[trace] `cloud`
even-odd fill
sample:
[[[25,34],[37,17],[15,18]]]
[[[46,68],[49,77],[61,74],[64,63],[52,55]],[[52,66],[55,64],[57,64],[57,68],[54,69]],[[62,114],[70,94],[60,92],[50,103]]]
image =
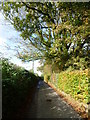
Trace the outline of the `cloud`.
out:
[[[0,46],[4,46],[7,40],[1,37],[0,38]]]

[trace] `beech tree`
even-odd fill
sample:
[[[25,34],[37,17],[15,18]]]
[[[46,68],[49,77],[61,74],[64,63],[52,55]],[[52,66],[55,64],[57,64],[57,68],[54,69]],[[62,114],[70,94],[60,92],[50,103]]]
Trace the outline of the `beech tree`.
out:
[[[17,30],[21,32],[21,36],[22,36],[24,40],[29,40],[32,45],[39,51],[41,51],[36,55],[37,59],[41,52],[41,58],[44,59],[44,63],[51,64],[55,66],[55,65],[59,66],[57,67],[62,70],[67,68],[70,66],[74,67],[74,68],[78,69],[81,67],[86,69],[89,65],[89,50],[90,50],[89,46],[90,30],[89,32],[90,26],[89,27],[90,21],[90,7],[89,3],[79,3],[75,2],[70,3],[52,2],[44,2],[46,3],[38,2],[4,2],[2,5],[3,12],[6,18],[13,24],[16,29]],[[24,56],[24,59],[28,59],[28,54]]]

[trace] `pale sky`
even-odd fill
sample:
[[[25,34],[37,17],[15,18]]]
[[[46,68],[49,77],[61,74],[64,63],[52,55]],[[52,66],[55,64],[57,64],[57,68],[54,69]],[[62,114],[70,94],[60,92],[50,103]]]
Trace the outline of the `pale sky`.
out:
[[[10,61],[13,62],[13,63],[23,67],[28,70],[32,69],[32,62],[25,63],[23,62],[15,56],[17,52],[15,51],[16,47],[14,46],[17,46],[21,43],[19,43],[22,38],[20,38],[19,33],[20,32],[17,32],[11,24],[6,20],[5,19],[3,15],[2,14],[1,12],[0,15],[0,52],[4,57],[9,58],[10,58]],[[37,67],[40,66],[39,61],[35,61],[34,64],[34,72],[39,74],[40,76],[41,74],[41,72],[37,71]],[[12,49],[14,50],[10,50],[9,47]]]

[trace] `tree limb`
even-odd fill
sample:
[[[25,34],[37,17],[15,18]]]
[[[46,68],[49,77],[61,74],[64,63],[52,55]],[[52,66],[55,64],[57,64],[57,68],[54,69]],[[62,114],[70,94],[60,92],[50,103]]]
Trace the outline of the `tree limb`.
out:
[[[31,9],[36,11],[46,16],[48,16],[49,19],[55,24],[54,18],[53,20],[49,14],[37,9],[33,7],[31,7],[27,4],[25,2],[21,2],[29,9]]]

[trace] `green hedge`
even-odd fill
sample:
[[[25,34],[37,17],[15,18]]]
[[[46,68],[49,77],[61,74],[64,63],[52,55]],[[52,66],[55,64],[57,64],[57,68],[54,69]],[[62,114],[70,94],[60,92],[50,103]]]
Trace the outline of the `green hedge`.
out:
[[[58,74],[54,74],[51,76],[51,80],[50,81],[58,88],[66,93],[71,95],[71,96],[77,100],[79,100],[79,101],[84,103],[88,103],[90,102],[90,98],[89,94],[90,95],[88,87],[90,81],[88,72],[89,70],[87,69],[85,70],[75,70],[71,72],[67,71],[64,71]]]
[[[36,76],[32,73],[31,73],[28,71],[20,67],[18,67],[15,65],[8,62],[8,60],[4,59],[2,61],[2,102],[3,100],[2,107],[2,116],[5,117],[11,117],[14,113],[15,115],[17,111],[22,105],[26,99],[31,89],[32,92],[32,88],[36,86],[38,81],[38,79],[41,79],[37,76]]]

